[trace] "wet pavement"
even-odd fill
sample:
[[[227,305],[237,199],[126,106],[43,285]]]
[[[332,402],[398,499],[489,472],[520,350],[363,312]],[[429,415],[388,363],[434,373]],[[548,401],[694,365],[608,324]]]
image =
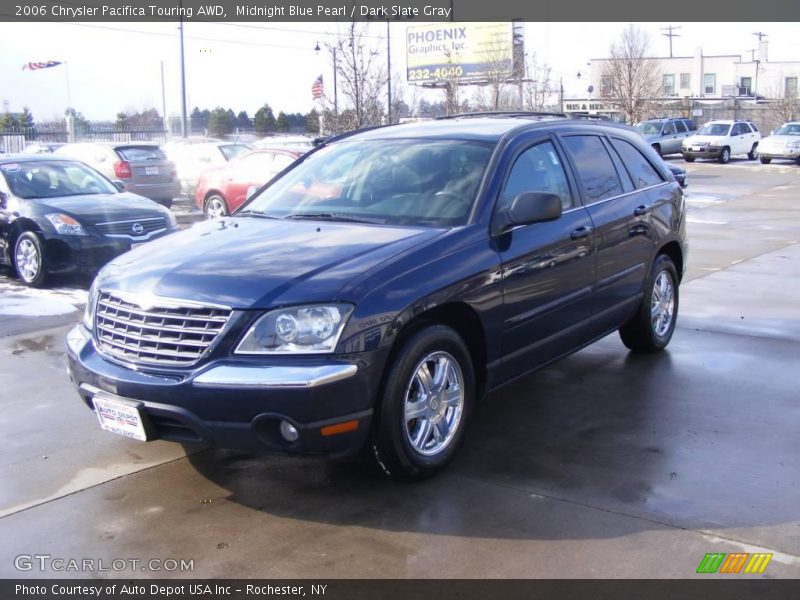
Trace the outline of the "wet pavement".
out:
[[[68,558],[194,559],[194,576],[226,577],[692,577],[705,552],[773,552],[765,577],[800,577],[800,405],[798,401],[800,349],[800,167],[730,163],[688,165],[691,248],[677,331],[666,353],[643,357],[629,355],[615,335],[493,394],[478,410],[460,455],[443,475],[419,484],[396,484],[382,479],[361,464],[204,450],[160,442],[142,444],[100,431],[94,416],[80,403],[64,372],[63,335],[81,312],[62,315],[59,328],[42,321],[40,328],[9,336],[10,317],[0,317],[0,386],[4,410],[0,414],[0,576],[42,576],[13,569],[15,555],[41,553]],[[142,572],[140,576],[175,576],[180,573]]]

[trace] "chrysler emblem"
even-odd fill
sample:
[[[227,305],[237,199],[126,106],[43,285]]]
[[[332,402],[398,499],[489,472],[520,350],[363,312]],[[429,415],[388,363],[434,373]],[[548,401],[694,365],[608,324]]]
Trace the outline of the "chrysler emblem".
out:
[[[138,235],[142,234],[144,230],[143,226],[139,223],[134,223],[132,226],[132,231],[133,233]]]

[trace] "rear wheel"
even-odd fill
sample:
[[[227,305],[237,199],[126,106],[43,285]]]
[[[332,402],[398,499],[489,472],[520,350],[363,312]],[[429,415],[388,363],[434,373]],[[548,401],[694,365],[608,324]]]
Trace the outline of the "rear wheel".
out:
[[[762,156],[759,157],[761,163],[764,164],[768,164],[770,163],[772,159],[768,157]]]
[[[620,336],[626,347],[635,352],[651,353],[663,350],[671,340],[675,327],[679,305],[678,274],[673,262],[667,255],[661,254],[656,259],[646,282],[644,293],[640,306],[633,318],[620,329]]]
[[[756,157],[757,143],[754,143],[750,151],[747,156],[749,160],[755,160]]]
[[[228,215],[228,208],[225,200],[220,194],[213,194],[206,200],[204,213],[208,219],[213,219],[222,217]]]
[[[372,456],[384,473],[398,479],[411,480],[430,476],[445,466],[455,455],[463,438],[467,419],[475,400],[475,376],[469,353],[461,337],[451,328],[441,325],[432,325],[415,333],[404,343],[391,365],[377,410],[370,448]]]
[[[43,249],[41,241],[38,235],[30,231],[25,231],[18,237],[14,246],[13,263],[19,279],[26,285],[33,287],[42,287],[47,277],[47,273]]]
[[[724,147],[721,152],[718,159],[720,163],[725,164],[729,162],[730,158],[730,150],[728,147]]]

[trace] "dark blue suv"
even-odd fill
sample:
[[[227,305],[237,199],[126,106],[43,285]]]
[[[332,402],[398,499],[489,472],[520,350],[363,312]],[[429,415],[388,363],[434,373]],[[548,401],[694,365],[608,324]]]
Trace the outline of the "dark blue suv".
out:
[[[497,114],[479,117],[471,115],[362,131],[329,140],[273,179],[231,216],[203,223],[115,258],[95,279],[83,322],[68,335],[70,377],[105,429],[142,440],[163,439],[237,449],[342,456],[365,450],[388,474],[406,478],[426,476],[445,465],[457,451],[476,403],[492,390],[617,330],[631,351],[662,351],[674,332],[678,307],[678,288],[686,263],[684,194],[667,167],[639,135],[622,126],[542,114]]]

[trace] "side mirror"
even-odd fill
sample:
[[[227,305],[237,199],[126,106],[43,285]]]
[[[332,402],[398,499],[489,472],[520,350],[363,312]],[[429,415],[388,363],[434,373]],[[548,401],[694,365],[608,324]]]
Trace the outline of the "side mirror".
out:
[[[112,183],[120,192],[125,191],[125,185],[123,181],[118,179],[114,179],[113,181],[112,179]]]
[[[501,229],[506,230],[512,227],[556,220],[562,216],[562,204],[559,195],[547,192],[523,192],[514,199],[505,213],[505,222]]]

